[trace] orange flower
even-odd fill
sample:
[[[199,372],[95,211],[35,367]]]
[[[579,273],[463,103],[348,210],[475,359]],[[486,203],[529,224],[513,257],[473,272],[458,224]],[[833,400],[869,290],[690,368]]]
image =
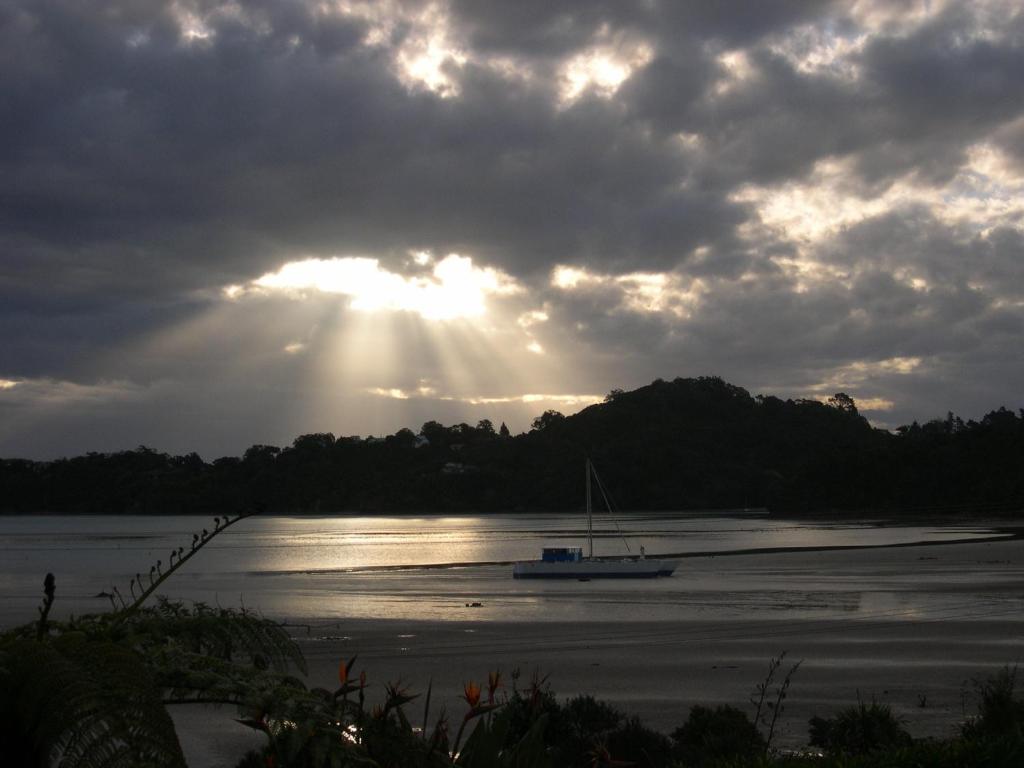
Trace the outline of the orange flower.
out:
[[[480,701],[481,689],[473,680],[464,684],[464,698],[469,706],[473,708],[477,707]]]
[[[501,671],[495,671],[488,674],[488,695],[489,703],[493,703],[495,693],[499,687],[501,687]]]

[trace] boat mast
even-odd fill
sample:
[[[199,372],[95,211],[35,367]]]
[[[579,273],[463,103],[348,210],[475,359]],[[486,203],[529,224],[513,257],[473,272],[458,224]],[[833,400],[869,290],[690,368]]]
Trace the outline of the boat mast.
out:
[[[593,559],[593,544],[592,521],[591,479],[591,464],[589,458],[586,458],[586,505],[588,529],[588,559]]]

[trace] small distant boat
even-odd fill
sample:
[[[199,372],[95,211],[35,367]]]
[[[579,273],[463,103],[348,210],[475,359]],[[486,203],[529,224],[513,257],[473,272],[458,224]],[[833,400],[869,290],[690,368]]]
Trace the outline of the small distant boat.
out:
[[[526,561],[516,562],[513,567],[513,578],[572,578],[583,580],[598,578],[653,578],[661,576],[671,576],[677,567],[677,561],[650,558],[646,558],[642,546],[640,557],[608,558],[593,558],[593,535],[591,478],[595,477],[600,485],[591,461],[586,459],[586,502],[588,537],[588,555],[584,557],[582,547],[544,547],[540,561]]]

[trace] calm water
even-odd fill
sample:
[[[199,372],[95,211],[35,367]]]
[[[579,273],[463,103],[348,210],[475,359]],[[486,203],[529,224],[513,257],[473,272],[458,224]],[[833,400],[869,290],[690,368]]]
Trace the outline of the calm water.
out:
[[[584,544],[580,515],[528,515],[345,517],[262,517],[245,520],[221,535],[165,585],[170,596],[235,606],[241,602],[276,617],[347,617],[560,620],[680,618],[709,610],[742,612],[778,609],[852,610],[829,592],[829,579],[823,577],[818,585],[788,584],[784,574],[742,576],[727,571],[724,559],[685,559],[675,577],[645,583],[640,590],[635,582],[522,582],[511,579],[508,561],[536,558],[544,544]],[[196,517],[0,517],[0,626],[31,620],[39,601],[44,573],[54,571],[58,587],[57,615],[105,609],[107,601],[94,595],[116,584],[125,593],[131,576],[191,541],[191,534],[212,522]],[[632,514],[615,522],[595,519],[595,554],[621,555],[644,546],[648,554],[724,552],[737,549],[887,544],[973,538],[992,534],[987,528],[933,525],[837,524],[777,520],[761,515]]]

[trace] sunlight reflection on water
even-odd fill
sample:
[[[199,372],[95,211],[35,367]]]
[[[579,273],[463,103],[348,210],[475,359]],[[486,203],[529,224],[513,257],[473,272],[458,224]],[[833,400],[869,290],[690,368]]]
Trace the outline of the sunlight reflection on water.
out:
[[[578,514],[533,514],[529,515],[430,516],[262,517],[246,520],[222,534],[167,584],[167,594],[235,606],[240,599],[272,615],[289,616],[510,619],[665,618],[729,612],[850,611],[852,606],[870,607],[883,598],[852,596],[848,589],[862,576],[803,568],[789,574],[775,562],[770,572],[758,573],[756,565],[738,569],[717,558],[684,559],[675,578],[636,583],[516,582],[510,578],[509,561],[536,558],[545,544],[581,544],[585,524]],[[93,596],[117,583],[123,591],[134,572],[147,573],[150,565],[191,540],[192,532],[213,525],[203,517],[0,517],[0,622],[7,624],[32,615],[44,573],[54,570],[64,611],[102,610],[107,603]],[[891,544],[971,538],[991,533],[982,527],[796,522],[755,515],[643,513],[619,518],[622,536],[609,519],[595,519],[595,553],[614,557],[646,548],[647,553],[719,553],[733,550]],[[945,570],[924,567],[918,576],[947,579]],[[827,597],[827,590],[844,592],[843,598]]]

